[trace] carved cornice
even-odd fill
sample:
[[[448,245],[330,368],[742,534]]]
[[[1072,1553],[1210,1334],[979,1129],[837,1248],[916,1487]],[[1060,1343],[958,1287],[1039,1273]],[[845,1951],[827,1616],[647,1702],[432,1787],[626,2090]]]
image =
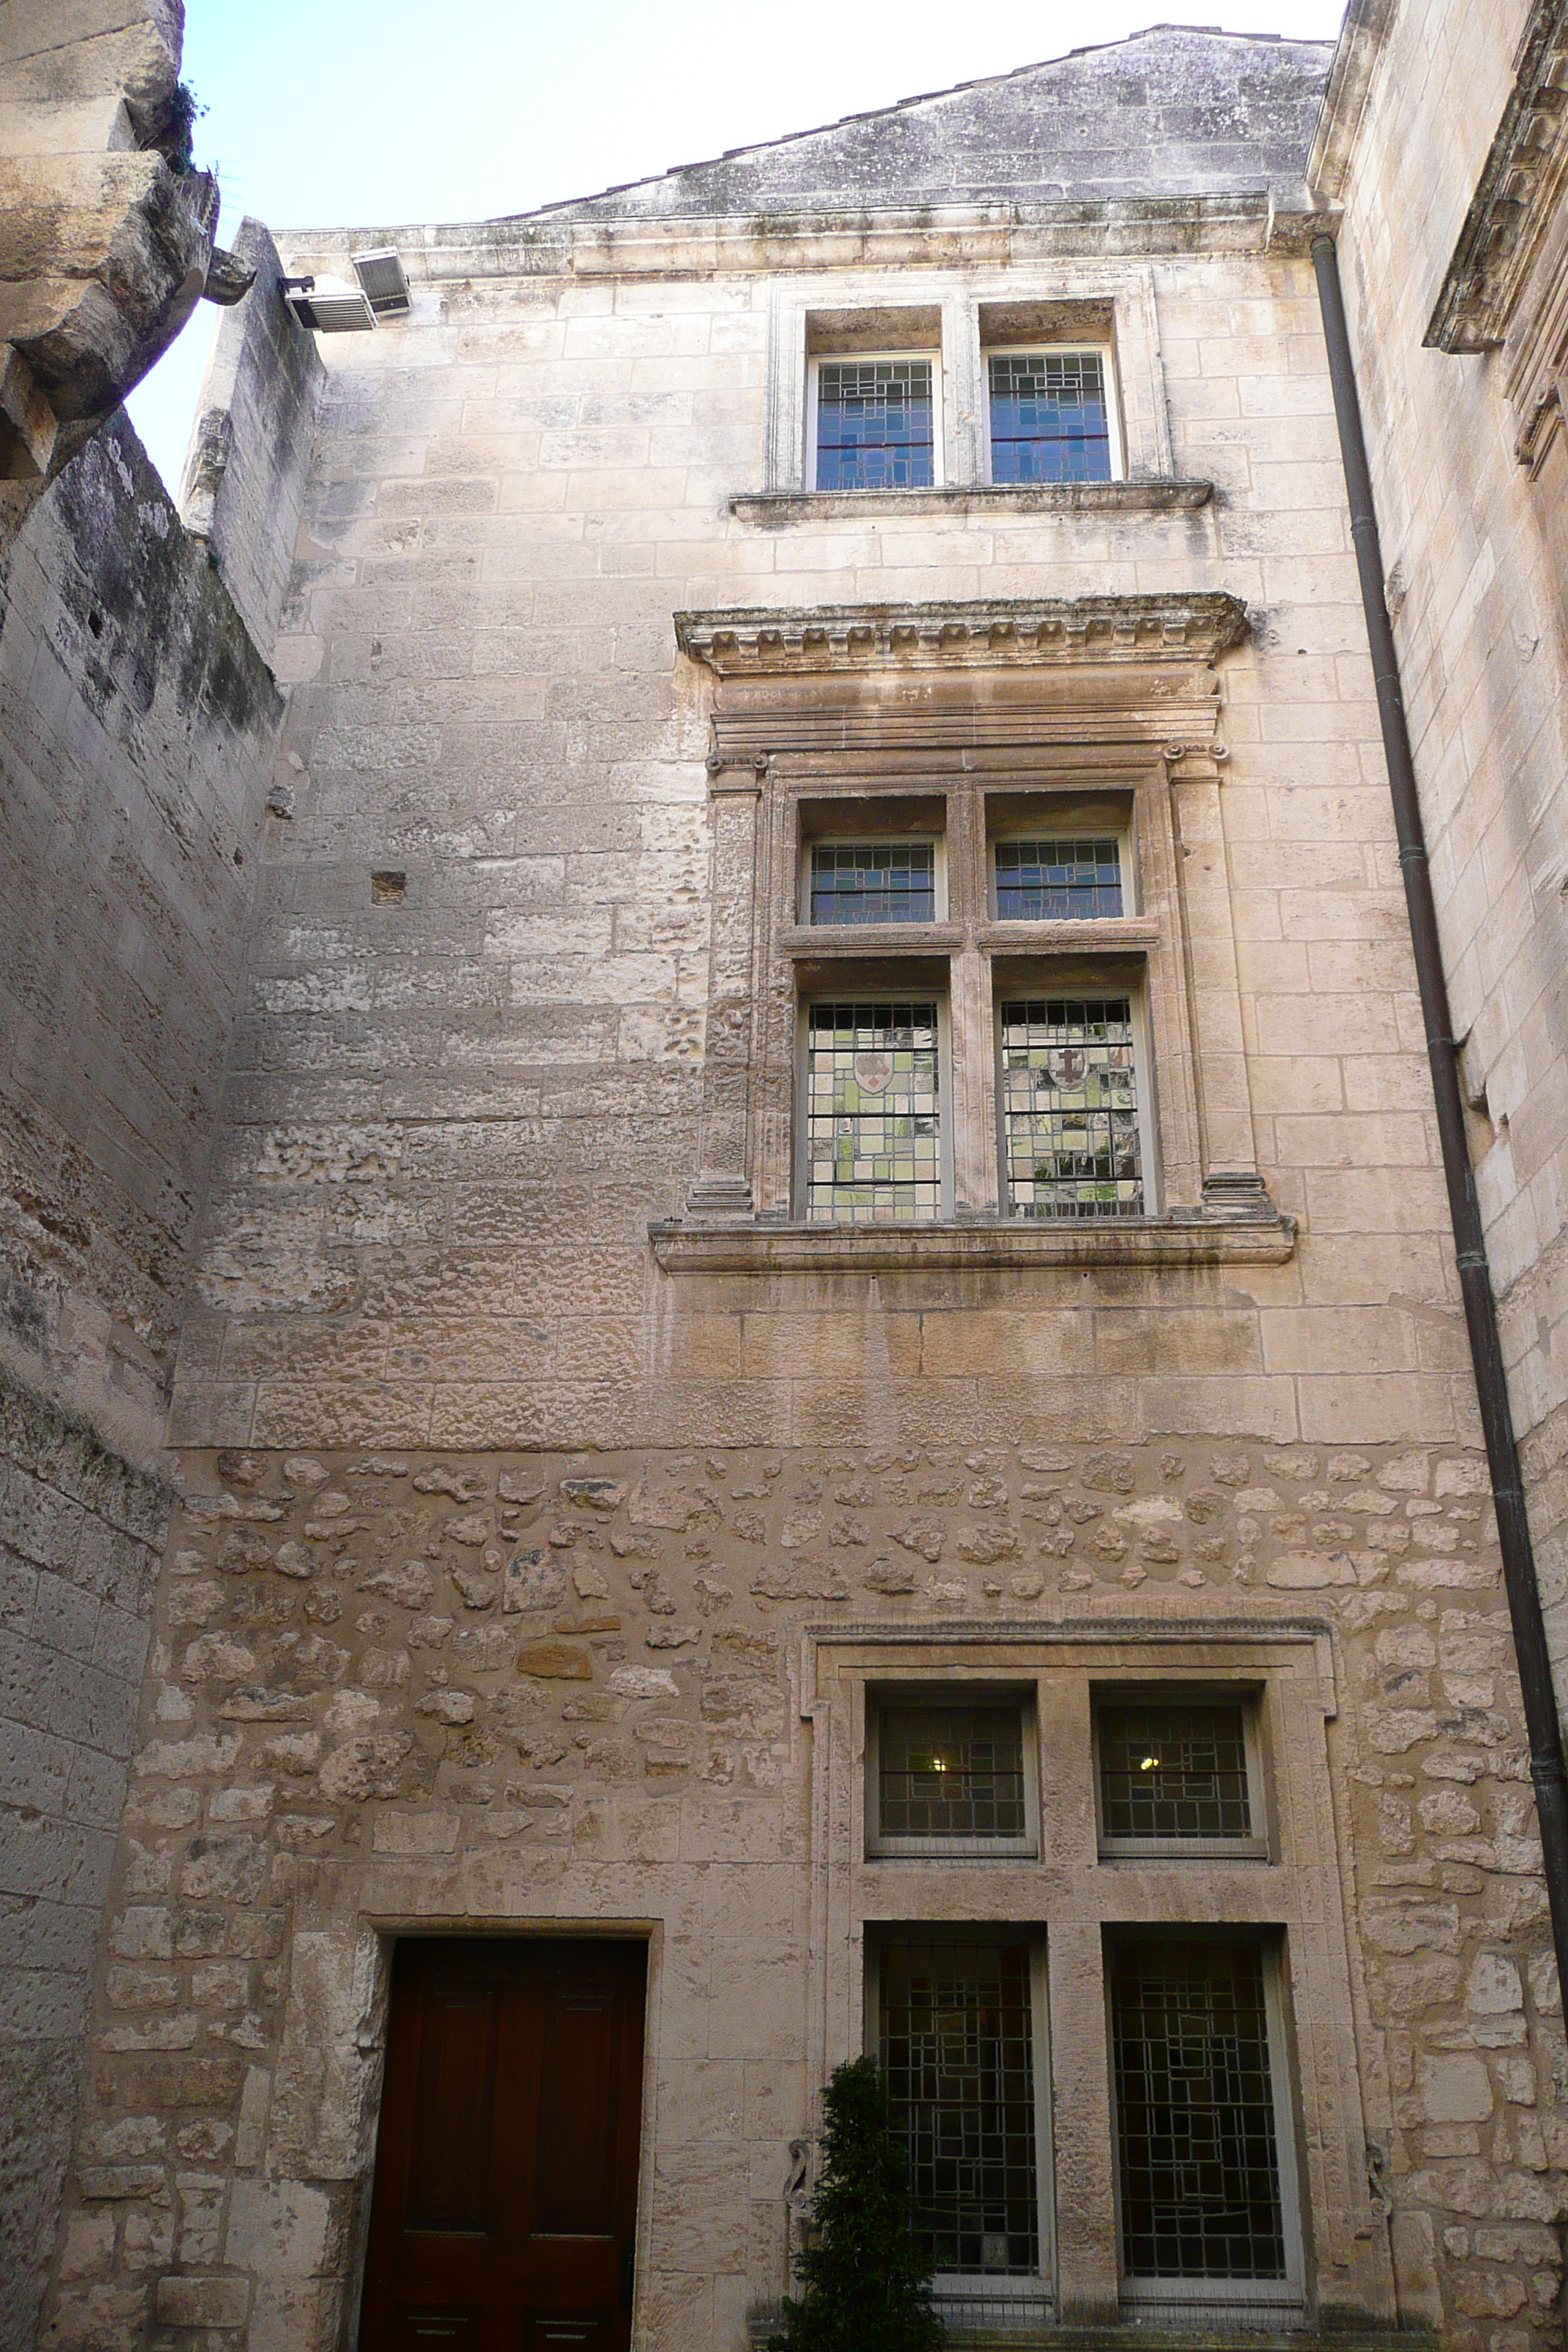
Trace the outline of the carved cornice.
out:
[[[1508,335],[1518,299],[1555,218],[1568,176],[1568,0],[1537,0],[1524,38],[1516,77],[1424,338],[1424,346],[1458,354],[1495,349]]]
[[[1037,665],[1206,663],[1246,640],[1249,625],[1243,603],[1228,593],[1152,593],[1058,600],[1020,600],[678,612],[673,618],[679,651],[724,678],[906,668],[991,668]]]

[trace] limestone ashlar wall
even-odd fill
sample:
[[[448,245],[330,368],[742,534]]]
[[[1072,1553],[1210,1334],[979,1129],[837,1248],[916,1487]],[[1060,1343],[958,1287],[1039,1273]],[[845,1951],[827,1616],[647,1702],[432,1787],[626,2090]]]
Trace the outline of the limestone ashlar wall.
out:
[[[84,2073],[82,2039],[150,1635],[150,1617],[168,1514],[168,1489],[105,1452],[84,1424],[43,1406],[0,1373],[0,2270],[8,2289],[0,2307],[0,2344],[6,2352],[30,2352],[55,2237],[58,2202]]]
[[[1562,1215],[1568,1157],[1563,1056],[1568,837],[1562,751],[1568,616],[1542,499],[1560,496],[1560,477],[1534,483],[1514,452],[1522,422],[1508,394],[1512,349],[1458,358],[1421,342],[1504,105],[1530,10],[1519,0],[1497,0],[1479,10],[1405,7],[1392,11],[1349,168],[1342,253],[1403,675],[1467,1090],[1479,1111],[1471,1139],[1561,1693],[1568,1648],[1568,1251]]]
[[[792,2141],[811,2129],[814,1742],[801,1715],[801,1627],[811,1622],[1039,1629],[1134,1618],[1169,1626],[1310,1616],[1329,1628],[1338,1713],[1326,1727],[1361,2091],[1351,2141],[1370,2147],[1373,2191],[1355,2253],[1365,2273],[1385,2263],[1390,2207],[1401,2309],[1461,2352],[1556,2341],[1565,2063],[1515,1679],[1481,1458],[1451,1447],[1075,1444],[441,1454],[423,1449],[195,1454],[164,1577],[90,2043],[89,2079],[48,2342],[107,2352],[147,2341],[330,2352],[352,2312],[367,2209],[392,1931],[617,1923],[653,1937],[636,2340],[647,2352],[736,2352],[747,2305],[783,2285]],[[1061,1926],[1070,1873],[1025,1864],[1007,1876],[997,1915]],[[1320,2290],[1337,2289],[1320,2239]]]
[[[0,571],[0,1324],[11,1359],[35,1381],[82,1404],[111,1438],[142,1457],[160,1445],[190,1239],[216,1120],[280,696],[202,545],[192,542],[122,415],[78,457],[35,508]]]
[[[257,274],[251,291],[240,304],[222,313],[214,340],[182,488],[182,512],[187,530],[207,541],[222,578],[260,653],[270,659],[292,572],[312,451],[315,408],[323,375],[314,335],[301,327],[282,299],[280,257],[264,224],[247,217],[242,221],[232,248],[239,262]]]
[[[1215,483],[1212,503],[1184,513],[998,513],[938,506],[762,526],[730,512],[730,495],[762,485],[767,279],[491,279],[418,285],[410,323],[331,342],[300,557],[278,646],[296,813],[268,826],[263,895],[174,1427],[193,1444],[783,1443],[836,1431],[858,1411],[868,1364],[913,1434],[980,1442],[998,1416],[1110,1431],[1240,1433],[1287,1442],[1448,1441],[1474,1426],[1407,943],[1311,279],[1303,261],[1237,255],[1151,266],[1178,473]],[[1254,612],[1254,640],[1223,662],[1224,820],[1259,1165],[1302,1234],[1290,1264],[1226,1281],[1211,1274],[879,1286],[771,1286],[658,1277],[646,1244],[647,1218],[677,1213],[694,1172],[709,949],[710,836],[705,675],[674,653],[670,614],[679,606],[1058,594],[1137,588],[1231,590]],[[823,271],[822,304],[914,299],[921,272]]]

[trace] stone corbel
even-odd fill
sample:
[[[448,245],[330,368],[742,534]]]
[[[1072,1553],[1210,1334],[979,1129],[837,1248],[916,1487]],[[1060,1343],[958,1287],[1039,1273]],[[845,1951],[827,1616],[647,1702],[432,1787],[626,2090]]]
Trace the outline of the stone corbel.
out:
[[[50,404],[37,386],[25,359],[13,346],[0,347],[0,479],[41,482],[48,472],[58,425]]]
[[[771,763],[770,754],[744,752],[731,757],[716,745],[706,757],[705,765],[710,794],[760,798],[765,783]]]

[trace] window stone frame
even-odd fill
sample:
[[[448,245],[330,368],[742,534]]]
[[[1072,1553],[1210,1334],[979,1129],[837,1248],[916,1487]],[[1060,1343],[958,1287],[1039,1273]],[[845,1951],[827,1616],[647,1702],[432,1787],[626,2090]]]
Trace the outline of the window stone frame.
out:
[[[1308,2324],[1396,2319],[1392,2259],[1369,2181],[1358,2045],[1370,2049],[1365,1992],[1346,1930],[1344,1864],[1336,1844],[1327,1727],[1339,1713],[1332,1628],[1312,1618],[1111,1619],[815,1624],[801,1631],[799,1714],[812,1727],[810,1993],[807,2079],[820,2081],[867,2043],[865,1946],[868,1928],[947,1922],[1028,1927],[1046,1936],[1054,2111],[1054,2308],[1061,2324],[1104,2327],[1134,2314],[1120,2279],[1104,1931],[1179,1924],[1268,1932],[1281,1942],[1281,2006],[1289,2068],[1279,2105],[1292,2129]],[[1291,1759],[1269,1790],[1277,1844],[1268,1860],[1100,1858],[1089,1726],[1095,1691],[1123,1678],[1130,1684],[1237,1685],[1260,1695],[1269,1754]],[[924,1679],[950,1690],[965,1683],[1033,1686],[1040,1756],[1041,1810],[1037,1859],[867,1856],[865,1747],[868,1693],[889,1682],[908,1690]]]
[[[1292,1252],[1294,1227],[1270,1202],[1258,1170],[1221,812],[1221,656],[1247,636],[1245,608],[1228,594],[1152,594],[1073,600],[678,613],[679,651],[705,673],[713,744],[707,761],[714,835],[712,924],[700,1157],[682,1217],[649,1228],[666,1270],[859,1264],[1279,1262]],[[1000,1193],[993,961],[1000,954],[1141,964],[1162,1208],[1141,1221],[1027,1221],[1004,1214]],[[799,998],[828,969],[888,964],[946,961],[952,1037],[953,1215],[941,1226],[806,1227],[795,1202]],[[1115,793],[1131,805],[1138,858],[1137,915],[1076,923],[999,924],[991,918],[985,798]],[[801,805],[916,797],[944,802],[948,919],[862,930],[801,924],[797,894]]]

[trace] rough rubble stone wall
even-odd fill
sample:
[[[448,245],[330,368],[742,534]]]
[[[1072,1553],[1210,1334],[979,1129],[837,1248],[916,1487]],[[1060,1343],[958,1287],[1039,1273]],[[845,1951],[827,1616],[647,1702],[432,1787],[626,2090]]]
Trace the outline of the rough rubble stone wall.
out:
[[[34,510],[0,566],[0,929],[7,944],[0,982],[0,1329],[12,1362],[94,1415],[110,1437],[146,1456],[161,1444],[191,1233],[213,1137],[280,697],[202,544],[193,542],[122,415],[77,458]]]
[[[798,1719],[798,1626],[838,1619],[1010,1621],[1311,1612],[1333,1623],[1341,1711],[1329,1734],[1355,1950],[1371,2029],[1361,2055],[1366,2125],[1403,2242],[1405,2277],[1436,2286],[1454,2347],[1555,2341],[1568,2082],[1513,1669],[1482,1462],[1449,1447],[1347,1449],[1172,1441],[1157,1445],[840,1446],[583,1454],[236,1454],[194,1458],[163,1591],[91,2044],[90,2079],[50,2342],[106,2348],[142,2341],[145,2324],[248,2326],[253,2347],[334,2345],[362,2238],[374,2137],[385,1959],[369,1919],[643,1918],[664,1929],[650,2231],[641,2253],[643,2345],[672,2352],[735,2345],[747,2303],[781,2286],[790,2140],[805,2128],[811,1755]]]
[[[1524,0],[1497,0],[1483,8],[1403,7],[1393,12],[1351,164],[1341,246],[1404,680],[1467,1090],[1480,1108],[1472,1142],[1562,1701],[1568,1702],[1568,1247],[1562,1214],[1568,1165],[1563,1059],[1568,818],[1563,745],[1568,716],[1568,646],[1562,586],[1541,503],[1556,483],[1533,485],[1513,453],[1520,423],[1504,391],[1510,352],[1458,357],[1422,348],[1422,337],[1510,88],[1513,60],[1530,12]]]
[[[0,2303],[0,2348],[30,2352],[56,2232],[58,2201],[83,2076],[83,2032],[151,1633],[151,1611],[168,1515],[169,1490],[103,1450],[86,1425],[41,1404],[0,1372],[0,2271],[8,2290]]]

